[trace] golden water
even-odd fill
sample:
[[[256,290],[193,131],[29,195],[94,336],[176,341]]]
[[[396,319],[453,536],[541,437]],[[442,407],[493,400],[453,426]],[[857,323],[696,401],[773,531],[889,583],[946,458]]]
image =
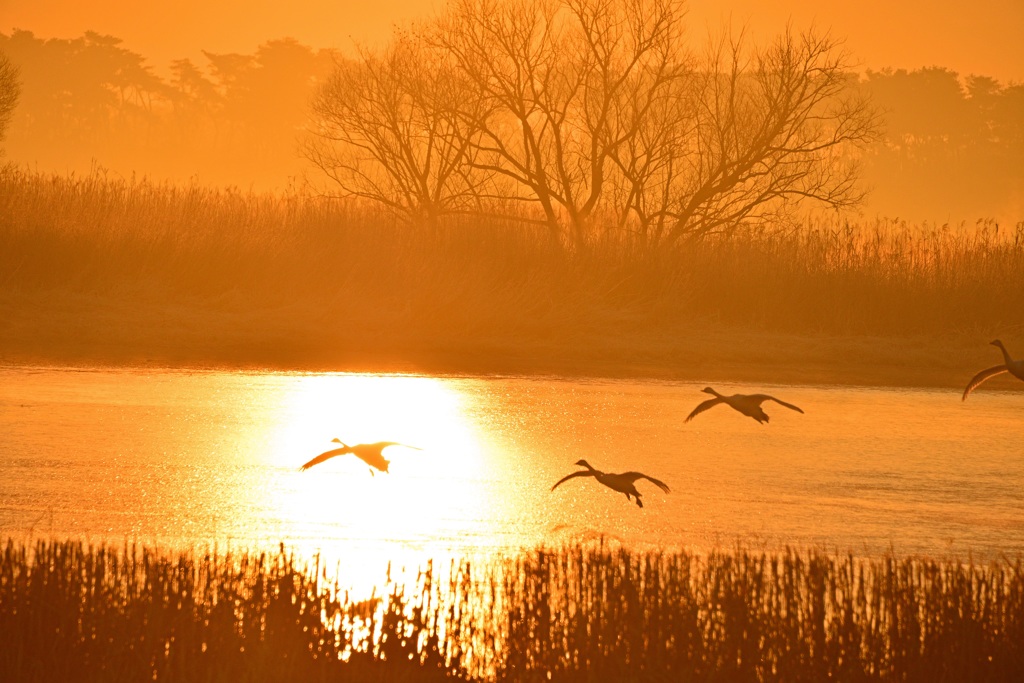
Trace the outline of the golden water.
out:
[[[980,391],[962,403],[958,391],[873,388],[714,385],[723,393],[765,391],[804,408],[803,416],[771,402],[763,405],[772,420],[766,426],[720,406],[684,424],[684,417],[704,398],[703,383],[356,375],[0,368],[0,536],[147,542],[167,547],[276,548],[280,541],[307,557],[317,552],[367,579],[387,563],[601,537],[640,547],[707,549],[733,546],[822,548],[870,556],[887,552],[981,559],[1024,553],[1024,391]],[[573,479],[553,492],[549,489],[582,458],[606,472],[637,470],[667,482],[669,495],[642,480],[643,510],[590,479]],[[347,443],[397,441],[424,449],[389,448],[390,473],[375,473],[353,456],[342,456],[300,473],[299,465],[333,445],[334,436]]]

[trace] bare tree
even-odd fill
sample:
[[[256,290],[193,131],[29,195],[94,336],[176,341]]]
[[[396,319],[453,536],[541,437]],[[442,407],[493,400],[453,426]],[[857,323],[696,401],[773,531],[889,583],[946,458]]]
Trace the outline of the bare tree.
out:
[[[682,0],[456,0],[450,11],[434,24],[397,37],[387,50],[341,66],[313,105],[319,127],[307,155],[350,196],[374,199],[403,214],[432,222],[447,212],[521,209],[516,214],[546,223],[553,238],[583,244],[599,225],[634,231],[646,242],[656,244],[699,238],[779,215],[806,199],[839,208],[859,201],[858,168],[850,151],[874,137],[876,122],[873,110],[851,85],[845,57],[831,38],[788,32],[761,50],[749,48],[743,37],[712,42],[700,55],[684,33]]]
[[[665,38],[663,57],[655,66],[639,72],[617,104],[616,119],[623,133],[621,143],[612,149],[610,155],[616,172],[611,177],[612,204],[616,213],[617,228],[635,230],[643,240],[656,239],[666,230],[675,190],[685,169],[686,142],[694,134],[699,94],[695,69],[696,58],[687,48],[681,22],[673,22]]]
[[[477,167],[510,180],[519,200],[538,205],[554,236],[559,236],[566,225],[577,242],[582,239],[596,214],[607,209],[611,166],[616,150],[637,134],[636,121],[657,98],[677,54],[682,14],[679,1],[667,0],[461,0],[446,19],[434,40],[451,54],[460,68],[479,88],[491,111],[481,132]],[[631,119],[623,116],[626,102],[641,113]]]
[[[13,112],[17,104],[20,94],[20,86],[17,67],[13,65],[5,55],[0,54],[0,143],[4,140],[7,128],[10,123]]]
[[[740,224],[765,220],[783,214],[799,201],[812,200],[839,209],[859,202],[863,195],[856,183],[859,176],[854,148],[871,140],[877,134],[877,117],[869,103],[850,86],[851,74],[834,41],[811,33],[795,36],[789,31],[766,48],[755,51],[748,61],[743,39],[724,41],[709,50],[704,66],[695,74],[693,118],[671,153],[681,168],[656,189],[663,198],[661,212],[671,220],[664,237],[671,242],[726,231]]]
[[[464,88],[461,74],[448,67],[444,55],[424,42],[418,34],[398,34],[390,46],[380,54],[365,51],[355,60],[340,62],[312,102],[313,126],[304,149],[305,155],[337,185],[341,196],[367,199],[384,205],[406,220],[435,224],[442,215],[480,209],[479,201],[487,178],[473,172],[474,139],[479,119],[485,115],[473,90]]]

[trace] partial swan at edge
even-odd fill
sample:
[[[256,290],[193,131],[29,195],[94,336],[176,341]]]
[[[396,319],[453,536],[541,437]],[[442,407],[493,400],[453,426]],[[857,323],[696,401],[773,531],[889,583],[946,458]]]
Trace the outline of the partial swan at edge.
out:
[[[1010,355],[1001,340],[997,339],[989,343],[998,347],[1002,352],[1004,359],[1004,364],[991,367],[979,372],[970,380],[965,389],[962,396],[962,401],[966,400],[967,396],[975,389],[990,378],[1003,373],[1008,372],[1024,382],[1024,359],[1014,360]]]

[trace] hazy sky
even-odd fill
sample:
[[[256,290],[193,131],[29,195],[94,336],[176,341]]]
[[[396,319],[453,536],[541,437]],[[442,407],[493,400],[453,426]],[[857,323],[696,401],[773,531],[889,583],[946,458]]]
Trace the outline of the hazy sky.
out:
[[[31,31],[41,38],[72,38],[89,29],[122,38],[126,47],[141,54],[161,68],[174,58],[200,56],[199,50],[249,53],[267,39],[292,37],[313,47],[349,47],[353,39],[371,42],[386,36],[392,23],[427,14],[442,0],[289,0],[158,0],[148,3],[129,0],[0,0],[0,31],[7,33],[16,28]],[[848,49],[863,66],[909,68],[938,65],[966,74],[977,73],[1024,83],[1024,0],[978,0],[968,3],[957,0],[863,0],[823,3],[818,0],[690,0],[690,17],[701,36],[707,23],[717,27],[725,20],[744,22],[758,35],[779,30],[790,19],[796,28],[814,24],[846,39]]]

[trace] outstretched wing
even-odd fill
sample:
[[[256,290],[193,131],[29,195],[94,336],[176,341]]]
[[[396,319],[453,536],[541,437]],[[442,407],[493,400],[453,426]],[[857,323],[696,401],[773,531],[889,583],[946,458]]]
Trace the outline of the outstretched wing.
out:
[[[570,474],[564,477],[554,484],[551,489],[552,491],[556,489],[561,484],[568,480],[576,477],[587,476],[593,476],[592,471],[588,470],[581,470]]]
[[[377,442],[372,444],[366,444],[366,446],[373,447],[378,450],[382,450],[388,447],[393,446],[400,446],[416,450],[423,450],[422,448],[416,447],[401,443],[397,442]]]
[[[320,454],[301,466],[300,470],[305,470],[313,466],[323,462],[335,456],[350,453],[351,449],[347,448],[340,448],[331,450]]]
[[[405,448],[407,448],[415,450],[423,450],[422,448],[409,445],[401,443],[392,442],[387,445],[401,446]]]
[[[755,395],[754,397],[758,399],[760,403],[766,400],[770,400],[775,402],[783,406],[798,412],[803,413],[805,412],[797,406],[780,400],[772,396],[768,395]]]
[[[666,493],[670,492],[669,487],[664,482],[639,472],[626,472],[621,475],[622,477],[627,478],[634,482],[639,479],[645,479],[653,483]]]
[[[990,378],[1008,371],[1007,365],[998,365],[983,370],[975,375],[966,386],[962,396],[962,401],[966,399],[969,393],[971,392],[981,384]]]
[[[720,398],[713,398],[699,404],[686,418],[683,422],[688,422],[701,413],[709,409],[722,401]]]

